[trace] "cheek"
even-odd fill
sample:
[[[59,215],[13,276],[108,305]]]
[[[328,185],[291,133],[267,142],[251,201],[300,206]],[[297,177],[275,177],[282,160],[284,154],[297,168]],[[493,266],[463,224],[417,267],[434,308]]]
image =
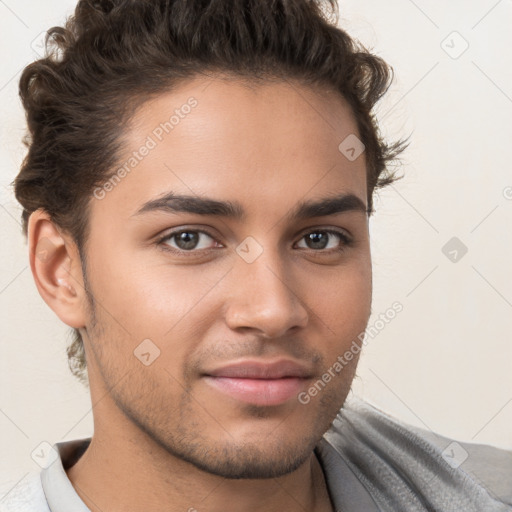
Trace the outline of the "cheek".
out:
[[[356,264],[339,268],[327,279],[323,279],[321,288],[316,284],[311,283],[308,287],[310,291],[303,296],[308,297],[308,303],[325,327],[326,336],[331,340],[330,347],[337,350],[342,350],[344,346],[349,345],[365,330],[371,311],[372,289],[372,282],[371,265],[369,260],[359,260]]]
[[[107,313],[105,320],[116,329],[128,332],[134,343],[147,338],[162,342],[168,342],[174,338],[186,336],[188,331],[194,331],[193,340],[198,339],[199,331],[221,314],[223,299],[218,290],[230,282],[229,272],[234,263],[227,259],[223,262],[198,265],[181,265],[168,261],[165,254],[152,253],[148,258],[149,249],[142,251],[120,250],[118,244],[103,244],[103,251],[98,243],[91,259],[93,281],[91,286],[98,301]],[[339,339],[355,336],[366,327],[371,307],[371,264],[369,254],[362,246],[357,254],[347,259],[345,264],[329,267],[325,266],[297,265],[293,273],[294,291],[311,312],[309,329],[322,329],[323,323],[326,336],[334,336]]]
[[[178,336],[183,336],[186,330],[196,326],[204,316],[206,307],[210,311],[213,307],[210,298],[211,291],[222,279],[229,268],[224,266],[206,265],[178,265],[166,261],[165,255],[157,258],[139,257],[133,252],[131,258],[113,251],[109,254],[103,254],[104,265],[100,265],[97,257],[92,287],[98,300],[108,314],[104,319],[117,330],[128,332],[133,341],[149,338],[162,343]]]

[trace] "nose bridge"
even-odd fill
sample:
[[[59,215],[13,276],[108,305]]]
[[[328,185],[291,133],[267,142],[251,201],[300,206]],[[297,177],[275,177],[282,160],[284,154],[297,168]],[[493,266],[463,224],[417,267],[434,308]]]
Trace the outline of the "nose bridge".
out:
[[[263,247],[255,243],[254,239],[241,244],[238,248],[231,277],[234,283],[232,287],[233,292],[229,294],[229,303],[227,307],[227,321],[231,328],[253,328],[259,330],[270,337],[276,337],[282,335],[291,328],[299,326],[304,327],[307,322],[308,316],[302,300],[292,286],[291,277],[291,269],[282,258],[277,247]]]

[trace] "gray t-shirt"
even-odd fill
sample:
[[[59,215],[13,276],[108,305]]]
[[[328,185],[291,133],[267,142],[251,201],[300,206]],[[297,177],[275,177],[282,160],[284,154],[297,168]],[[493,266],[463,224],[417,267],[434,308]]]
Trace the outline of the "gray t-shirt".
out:
[[[355,512],[512,512],[512,452],[483,445],[457,442],[424,430],[406,425],[358,398],[347,401],[330,428],[315,448],[315,453],[323,469],[332,503],[337,511]],[[66,470],[76,462],[89,446],[90,438],[57,443],[53,445],[60,456],[50,465],[39,473],[29,475],[0,500],[0,512],[90,512],[77,494],[67,476]]]

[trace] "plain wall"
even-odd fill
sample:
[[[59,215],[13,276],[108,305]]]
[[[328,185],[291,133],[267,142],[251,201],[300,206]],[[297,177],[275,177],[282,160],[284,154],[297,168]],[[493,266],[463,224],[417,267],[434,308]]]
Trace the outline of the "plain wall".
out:
[[[383,134],[391,139],[411,135],[411,145],[402,158],[404,179],[378,193],[371,225],[374,284],[373,313],[369,323],[378,333],[368,337],[353,389],[355,393],[404,421],[461,440],[512,448],[512,172],[509,153],[512,139],[512,63],[508,52],[512,45],[512,1],[417,1],[407,0],[341,2],[340,25],[392,65],[396,76],[388,96],[377,108]],[[70,332],[46,305],[36,290],[28,263],[27,246],[21,233],[20,210],[8,185],[16,175],[25,152],[21,139],[25,131],[24,116],[16,90],[21,70],[38,55],[40,34],[52,25],[61,24],[74,7],[74,0],[39,1],[0,2],[0,35],[2,64],[0,72],[0,219],[2,234],[0,261],[0,336],[2,356],[0,360],[0,481],[17,481],[36,466],[30,455],[38,445],[92,435],[92,415],[88,391],[69,373],[65,351]],[[404,309],[389,322],[377,321],[398,301]],[[461,257],[463,245],[468,251]]]

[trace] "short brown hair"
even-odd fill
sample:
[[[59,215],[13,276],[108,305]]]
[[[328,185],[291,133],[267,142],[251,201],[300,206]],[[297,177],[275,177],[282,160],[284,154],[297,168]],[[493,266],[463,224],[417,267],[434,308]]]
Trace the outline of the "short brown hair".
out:
[[[388,166],[407,145],[405,140],[388,144],[380,135],[373,108],[392,82],[392,68],[378,56],[372,54],[338,27],[338,0],[80,0],[63,27],[53,27],[47,32],[45,57],[25,67],[19,82],[19,91],[26,113],[28,132],[23,141],[29,150],[13,183],[16,197],[23,207],[22,220],[25,237],[29,215],[40,207],[49,213],[51,220],[74,238],[80,253],[84,277],[86,268],[85,250],[88,234],[88,213],[93,189],[104,184],[116,167],[126,128],[136,109],[148,99],[206,72],[221,72],[245,79],[292,79],[306,85],[324,85],[342,94],[353,110],[361,139],[365,146],[368,206],[371,212],[373,191],[398,179]],[[70,370],[86,385],[86,364],[82,338],[77,328],[73,329],[74,338],[67,350]]]

